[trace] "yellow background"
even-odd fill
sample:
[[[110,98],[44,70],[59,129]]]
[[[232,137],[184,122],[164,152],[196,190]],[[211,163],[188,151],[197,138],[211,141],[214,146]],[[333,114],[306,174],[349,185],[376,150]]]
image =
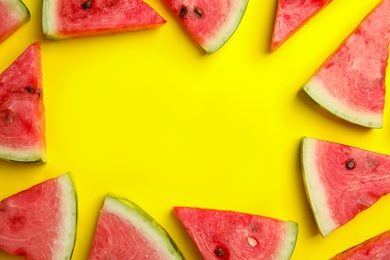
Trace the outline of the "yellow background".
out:
[[[364,240],[390,228],[390,197],[385,197],[347,224],[323,239],[319,233],[306,198],[301,176],[299,147],[301,138],[307,136],[343,143],[390,155],[390,107],[386,106],[383,129],[368,129],[347,123],[321,110],[300,89],[317,68],[379,1],[335,0],[274,53],[268,53],[277,0],[251,0],[241,23],[232,38],[216,53],[208,55],[196,44],[161,0],[146,0],[168,23],[158,29],[112,35],[56,41],[44,38],[41,25],[41,0],[24,0],[31,13],[31,20],[0,45],[0,71],[4,70],[32,42],[41,41],[48,163],[44,165],[19,164],[0,161],[0,200],[40,182],[69,171],[73,173],[77,187],[79,211],[76,243],[72,259],[87,259],[99,211],[107,192],[113,192],[134,201],[165,227],[188,259],[201,259],[195,247],[170,209],[176,205],[232,210],[294,221],[299,224],[299,235],[292,259],[326,259]],[[0,259],[17,259],[1,252]]]

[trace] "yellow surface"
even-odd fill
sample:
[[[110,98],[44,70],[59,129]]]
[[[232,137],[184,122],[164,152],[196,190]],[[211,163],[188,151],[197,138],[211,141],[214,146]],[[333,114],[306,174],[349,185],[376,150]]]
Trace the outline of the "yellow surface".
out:
[[[382,129],[368,129],[347,123],[319,109],[300,89],[315,70],[379,1],[335,0],[274,53],[268,52],[277,0],[252,0],[238,29],[230,40],[217,52],[208,56],[195,43],[161,0],[146,0],[150,5],[166,19],[167,23],[159,29],[105,36],[54,41],[44,38],[41,26],[41,1],[24,0],[31,13],[31,20],[0,45],[0,71],[4,70],[33,41],[42,41],[42,57],[48,163],[44,165],[18,164],[0,161],[0,200],[40,182],[68,171],[73,172],[78,192],[79,213],[76,244],[73,259],[87,259],[99,211],[107,191],[119,194],[135,202],[166,228],[188,259],[201,259],[196,249],[170,209],[176,205],[233,210],[295,221],[299,224],[298,240],[292,259],[325,259],[389,228],[390,210],[390,198],[386,197],[341,228],[323,239],[319,233],[307,201],[301,177],[299,149],[301,137],[307,136],[339,142],[390,155],[390,119],[387,105]],[[1,252],[0,259],[17,259]]]

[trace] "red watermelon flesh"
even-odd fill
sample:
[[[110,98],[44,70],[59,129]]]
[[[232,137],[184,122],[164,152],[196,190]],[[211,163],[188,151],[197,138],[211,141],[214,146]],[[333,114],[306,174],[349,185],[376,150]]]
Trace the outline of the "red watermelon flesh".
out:
[[[41,61],[40,48],[40,42],[31,44],[0,76],[0,157],[8,160],[24,162],[46,161],[45,123],[44,114]]]
[[[367,240],[358,245],[347,250],[330,259],[333,260],[348,260],[346,259],[355,260],[365,260],[369,259],[378,260],[386,260],[390,259],[390,230],[389,230]]]
[[[27,259],[33,260],[42,259],[70,259],[72,254],[75,241],[76,232],[77,204],[73,181],[71,175],[68,173],[52,179],[43,182],[0,201],[0,249],[12,255],[22,256]]]
[[[166,230],[141,208],[129,200],[108,193],[99,215],[94,237],[88,260],[109,259],[138,259],[136,260],[151,259],[167,260],[174,259],[184,259],[182,254]]]
[[[278,0],[273,33],[272,38],[271,47],[271,51],[274,51],[282,44],[305,24],[313,17],[329,4],[333,0]]]
[[[350,221],[360,212],[370,207],[383,196],[390,192],[390,156],[373,152],[342,144],[305,137],[302,141],[301,151],[303,176],[307,195],[319,229],[321,233],[324,237],[336,229]]]
[[[176,16],[178,16],[180,20],[187,30],[197,42],[208,54],[212,54],[226,43],[236,30],[240,23],[246,10],[248,0],[164,0]]]
[[[281,220],[255,215],[230,211],[185,207],[174,207],[174,211],[204,259],[214,259],[218,260],[225,259],[243,260],[260,259],[290,259],[296,244],[298,225],[294,222]]]
[[[56,39],[76,37],[80,37],[140,30],[155,28],[164,25],[166,22],[154,9],[141,0],[74,0],[70,1],[66,0],[43,0],[43,33],[50,38]]]
[[[28,9],[22,1],[18,0],[0,0],[0,43],[2,42],[12,34],[30,19],[30,14]]]
[[[385,78],[389,48],[390,36],[390,0],[384,0],[366,17],[354,31],[340,46],[312,77],[303,88],[311,98],[313,98],[318,104],[339,117],[356,124],[372,128],[381,128],[385,99]]]

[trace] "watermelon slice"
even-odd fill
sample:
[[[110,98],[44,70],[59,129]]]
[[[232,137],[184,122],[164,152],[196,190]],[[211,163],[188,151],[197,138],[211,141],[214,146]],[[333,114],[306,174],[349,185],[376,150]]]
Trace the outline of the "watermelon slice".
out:
[[[0,201],[0,249],[13,255],[22,256],[28,259],[70,259],[73,252],[76,234],[77,208],[77,202],[73,179],[69,172],[56,178],[43,182]]]
[[[24,3],[20,0],[0,0],[0,43],[2,42],[12,34],[23,25],[30,20],[30,14],[28,9]]]
[[[237,260],[266,259],[290,259],[295,247],[298,231],[298,227],[297,223],[290,221],[286,221],[255,215],[230,211],[185,207],[174,207],[174,211],[204,259],[233,259]]]
[[[271,44],[271,51],[274,51],[281,45],[297,31],[313,17],[329,4],[333,0],[299,0],[301,1],[293,0],[278,0],[277,6],[274,26]]]
[[[105,34],[117,33],[155,28],[163,25],[167,22],[153,9],[141,0],[117,0],[113,1],[81,0],[43,0],[42,26],[44,34],[49,38],[56,39],[91,36]]]
[[[380,198],[390,192],[390,156],[376,153],[358,148],[345,145],[312,138],[303,137],[301,147],[301,154],[303,177],[308,198],[320,232],[325,237],[331,232],[345,224],[354,218],[360,212],[370,207]]]
[[[41,62],[40,47],[40,42],[31,44],[0,76],[0,158],[12,161],[25,162],[46,162],[45,120],[44,115]]]
[[[311,98],[321,106],[337,116],[353,123],[367,127],[374,128],[382,128],[385,93],[385,80],[390,38],[390,0],[384,0],[370,13],[311,78],[303,88]]]
[[[390,259],[390,230],[389,230],[367,240],[358,245],[347,250],[330,259],[332,260],[355,259],[355,260],[362,259],[360,260],[369,259],[382,260],[386,260]]]
[[[134,203],[124,198],[119,197],[112,194],[108,194],[105,199],[104,203],[99,216],[88,260],[101,259],[180,259],[184,259],[184,257],[166,230],[141,208]]]
[[[209,54],[211,54],[218,50],[233,35],[240,23],[246,10],[248,0],[164,0],[173,12],[180,20],[184,26],[201,47]]]

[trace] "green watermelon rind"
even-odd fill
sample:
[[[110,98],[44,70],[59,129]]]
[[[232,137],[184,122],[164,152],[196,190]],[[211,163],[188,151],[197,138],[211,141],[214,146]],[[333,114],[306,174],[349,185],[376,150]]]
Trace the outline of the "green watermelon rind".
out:
[[[160,246],[160,252],[162,252],[171,259],[180,259],[184,260],[185,258],[180,250],[172,238],[169,234],[158,222],[139,206],[133,202],[123,197],[115,195],[112,193],[107,193],[104,204],[102,209],[118,216],[121,218],[130,222],[142,232],[146,237],[147,235],[149,240],[156,244]]]
[[[202,48],[206,51],[207,54],[211,54],[215,52],[221,48],[233,35],[238,28],[243,18],[246,11],[249,0],[237,1],[239,6],[233,10],[235,11],[230,13],[226,20],[227,21],[217,35],[205,42],[201,44]]]
[[[345,120],[355,124],[371,128],[382,128],[383,121],[383,117],[382,113],[372,113],[361,111],[357,111],[347,106],[341,102],[327,91],[320,80],[312,78],[303,86],[303,90],[320,106],[337,116]]]
[[[318,228],[322,236],[325,237],[330,233],[337,228],[337,225],[332,217],[331,212],[329,211],[325,189],[320,180],[319,175],[317,169],[316,160],[317,162],[316,153],[316,146],[317,140],[312,138],[307,137],[303,137],[301,143],[301,161],[303,178],[306,194],[316,222]]]
[[[56,246],[59,246],[58,251],[54,254],[53,259],[59,259],[70,260],[72,256],[76,240],[77,222],[78,218],[77,203],[77,193],[75,188],[74,181],[72,174],[69,172],[58,177],[58,182],[61,188],[61,194],[58,196],[61,198],[62,212],[63,217],[62,230],[61,235],[56,242]]]
[[[0,38],[0,42],[4,41],[7,38],[14,32],[19,28],[30,20],[30,12],[26,5],[25,5],[23,1],[19,0],[4,0],[6,1],[2,1],[7,5],[8,9],[13,11],[13,15],[14,17],[18,17],[19,21],[17,25],[10,31],[4,35],[3,36],[1,40]]]
[[[298,223],[292,221],[286,220],[285,222],[284,220],[285,231],[284,235],[281,240],[279,253],[277,255],[275,259],[286,259],[286,260],[290,259],[295,249],[298,235]]]
[[[12,162],[33,163],[47,163],[46,152],[43,148],[43,150],[40,148],[33,149],[29,148],[24,150],[18,149],[20,150],[16,150],[8,147],[0,146],[0,157],[4,160]]]
[[[54,14],[56,13],[57,5],[57,1],[42,0],[42,26],[43,32],[46,36],[47,37],[53,39],[59,39],[64,38],[60,35],[53,32],[57,31],[56,25],[57,23],[56,18],[57,18]]]

